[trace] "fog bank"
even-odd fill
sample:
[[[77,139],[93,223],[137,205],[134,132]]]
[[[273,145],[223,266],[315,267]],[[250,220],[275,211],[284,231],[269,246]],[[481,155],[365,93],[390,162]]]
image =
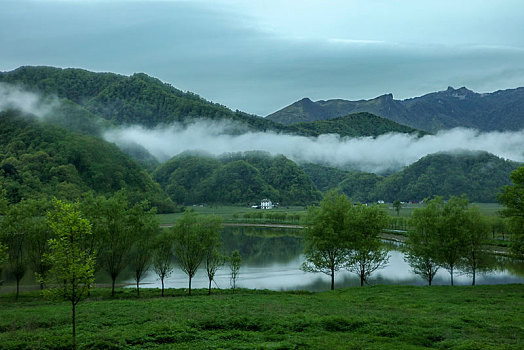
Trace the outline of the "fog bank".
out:
[[[482,133],[471,129],[457,128],[440,132],[435,135],[429,135],[419,138],[413,135],[390,133],[375,138],[369,137],[347,138],[332,134],[313,137],[279,134],[272,132],[250,132],[239,135],[224,135],[224,130],[230,129],[231,123],[197,121],[186,126],[175,124],[163,128],[148,129],[138,126],[108,130],[104,135],[107,140],[118,144],[133,142],[141,145],[161,161],[188,150],[204,151],[214,155],[219,155],[223,153],[256,150],[266,151],[272,154],[282,154],[298,163],[312,162],[342,168],[348,168],[371,172],[379,172],[398,170],[418,160],[426,155],[438,152],[449,152],[469,150],[474,151],[487,151],[500,157],[517,161],[524,161],[524,130],[516,132],[488,132]]]

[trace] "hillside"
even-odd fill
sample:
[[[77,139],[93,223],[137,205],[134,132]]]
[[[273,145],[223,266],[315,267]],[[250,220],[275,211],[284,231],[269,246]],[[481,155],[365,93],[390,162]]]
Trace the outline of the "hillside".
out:
[[[10,203],[14,203],[26,198],[49,198],[53,196],[68,200],[78,199],[84,192],[93,191],[97,194],[107,195],[125,188],[129,195],[131,202],[147,199],[162,212],[174,211],[174,205],[161,189],[139,165],[114,145],[95,137],[76,133],[45,123],[41,123],[31,117],[9,110],[0,113],[0,183]]]
[[[259,203],[261,199],[268,198],[283,205],[300,204],[310,204],[320,200],[320,194],[311,180],[295,163],[283,156],[274,157],[262,152],[246,152],[244,153],[227,154],[217,158],[204,154],[197,154],[187,153],[176,156],[160,166],[153,174],[153,178],[164,188],[174,202],[186,204],[208,203],[237,204],[247,205]]]
[[[351,114],[346,116],[332,119],[309,122],[302,122],[291,125],[301,131],[307,132],[316,136],[324,134],[336,133],[343,137],[346,136],[350,137],[377,136],[391,132],[404,133],[410,134],[415,133],[422,135],[427,133],[412,128],[366,112]]]
[[[384,95],[370,100],[351,101],[339,99],[314,102],[307,98],[298,101],[272,114],[268,115],[267,119],[287,125],[311,121],[331,119],[341,117],[351,113],[366,112],[418,129],[430,132],[457,127],[465,127],[478,129],[482,131],[492,131],[519,130],[524,128],[524,88],[504,90],[491,93],[476,93],[465,88],[455,89],[450,87],[446,90],[432,93],[419,97],[403,100],[395,100],[391,94]]]
[[[183,92],[159,80],[142,73],[138,73],[131,76],[125,76],[112,73],[97,73],[79,69],[65,69],[50,67],[37,67],[25,66],[9,72],[0,72],[0,82],[18,86],[24,89],[47,96],[57,96],[61,101],[65,100],[73,103],[80,108],[108,122],[112,125],[126,125],[137,124],[148,127],[175,122],[187,122],[197,118],[217,120],[229,120],[237,122],[251,129],[259,131],[293,131],[294,129],[279,124],[267,119],[251,115],[238,111],[234,112],[224,106],[210,102],[191,92]]]
[[[366,202],[381,200],[391,202],[395,200],[408,201],[419,201],[430,196],[439,195],[448,198],[453,195],[466,194],[471,201],[480,202],[496,202],[496,197],[501,187],[511,183],[509,176],[510,172],[518,167],[519,163],[502,159],[486,152],[473,152],[465,151],[461,153],[440,153],[429,155],[410,165],[401,171],[385,177],[367,173],[360,173],[350,172],[338,186],[342,191],[355,200]]]

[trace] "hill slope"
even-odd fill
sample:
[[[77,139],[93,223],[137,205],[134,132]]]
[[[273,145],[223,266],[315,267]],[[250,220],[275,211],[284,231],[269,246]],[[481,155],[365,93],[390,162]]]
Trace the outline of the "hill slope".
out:
[[[47,198],[53,196],[65,199],[77,199],[84,193],[91,190],[98,194],[109,194],[124,188],[128,191],[131,202],[147,199],[162,212],[174,210],[174,206],[161,189],[138,164],[112,144],[95,137],[76,133],[45,123],[38,122],[17,112],[9,110],[0,113],[0,187],[5,190],[9,202],[14,203],[27,198]]]
[[[456,127],[467,127],[487,131],[519,130],[524,128],[524,88],[510,89],[484,94],[476,93],[465,88],[455,89],[450,87],[446,90],[428,94],[423,96],[405,100],[395,100],[391,94],[385,95],[369,100],[350,101],[339,99],[314,102],[306,98],[296,102],[266,117],[273,121],[288,125],[304,122],[337,118],[351,113],[366,112],[418,129],[431,132]]]
[[[320,194],[311,180],[295,163],[283,156],[274,157],[262,152],[247,152],[243,153],[227,154],[217,158],[202,154],[194,154],[186,153],[175,157],[163,164],[153,173],[153,177],[166,191],[175,202],[187,204],[206,203],[243,204],[242,205],[259,203],[262,198],[269,198],[273,201],[288,205],[293,204],[308,204],[320,200]]]

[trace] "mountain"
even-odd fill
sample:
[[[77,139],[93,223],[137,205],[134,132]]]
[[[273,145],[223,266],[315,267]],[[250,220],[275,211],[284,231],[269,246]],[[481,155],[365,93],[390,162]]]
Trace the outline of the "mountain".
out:
[[[463,151],[456,153],[437,153],[426,156],[400,171],[385,177],[369,173],[359,172],[348,172],[345,178],[337,186],[351,198],[358,201],[369,202],[380,200],[391,202],[395,200],[408,201],[419,201],[430,196],[439,195],[448,198],[453,195],[466,194],[470,200],[478,202],[496,202],[496,197],[501,187],[511,183],[509,173],[519,167],[519,163],[503,159],[486,152]],[[312,177],[313,182],[318,183],[316,179]]]
[[[34,118],[12,110],[0,112],[0,187],[11,204],[27,198],[49,198],[55,196],[62,199],[72,200],[79,199],[85,192],[92,191],[96,194],[108,195],[125,188],[132,203],[146,199],[161,212],[171,212],[175,208],[173,203],[162,190],[138,164],[114,145],[96,137],[77,133],[39,121]]]
[[[244,205],[258,203],[265,197],[285,205],[306,205],[320,201],[321,196],[310,178],[295,163],[283,156],[273,156],[263,152],[246,152],[242,153],[226,154],[217,158],[206,154],[186,153],[174,157],[158,167],[152,176],[161,185],[175,202],[187,204],[207,203],[240,204]]]
[[[341,117],[351,113],[366,112],[418,129],[430,132],[457,127],[465,127],[478,129],[482,131],[491,131],[520,130],[524,128],[524,88],[497,91],[492,93],[476,93],[464,87],[457,89],[450,87],[445,91],[435,92],[419,97],[403,100],[394,100],[392,93],[369,100],[350,101],[338,99],[314,102],[307,98],[298,101],[272,114],[268,115],[267,119],[287,125],[293,125],[297,123],[331,119]]]
[[[270,120],[238,111],[233,111],[224,106],[210,102],[191,92],[184,92],[143,73],[138,73],[131,76],[125,76],[112,73],[96,73],[81,69],[25,66],[9,72],[0,72],[0,82],[20,87],[26,90],[41,94],[45,97],[52,96],[57,96],[61,103],[58,110],[62,108],[62,102],[66,101],[76,105],[76,109],[100,118],[109,125],[140,125],[149,127],[176,122],[190,122],[195,119],[227,120],[237,122],[252,130],[263,131],[269,130],[279,132],[295,130]],[[241,132],[246,131],[241,128],[235,132]]]

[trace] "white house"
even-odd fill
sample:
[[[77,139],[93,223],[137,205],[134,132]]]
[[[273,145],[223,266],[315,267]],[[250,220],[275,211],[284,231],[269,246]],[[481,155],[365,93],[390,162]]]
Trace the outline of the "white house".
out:
[[[263,209],[272,209],[274,206],[270,199],[264,199],[261,201],[260,208]]]

